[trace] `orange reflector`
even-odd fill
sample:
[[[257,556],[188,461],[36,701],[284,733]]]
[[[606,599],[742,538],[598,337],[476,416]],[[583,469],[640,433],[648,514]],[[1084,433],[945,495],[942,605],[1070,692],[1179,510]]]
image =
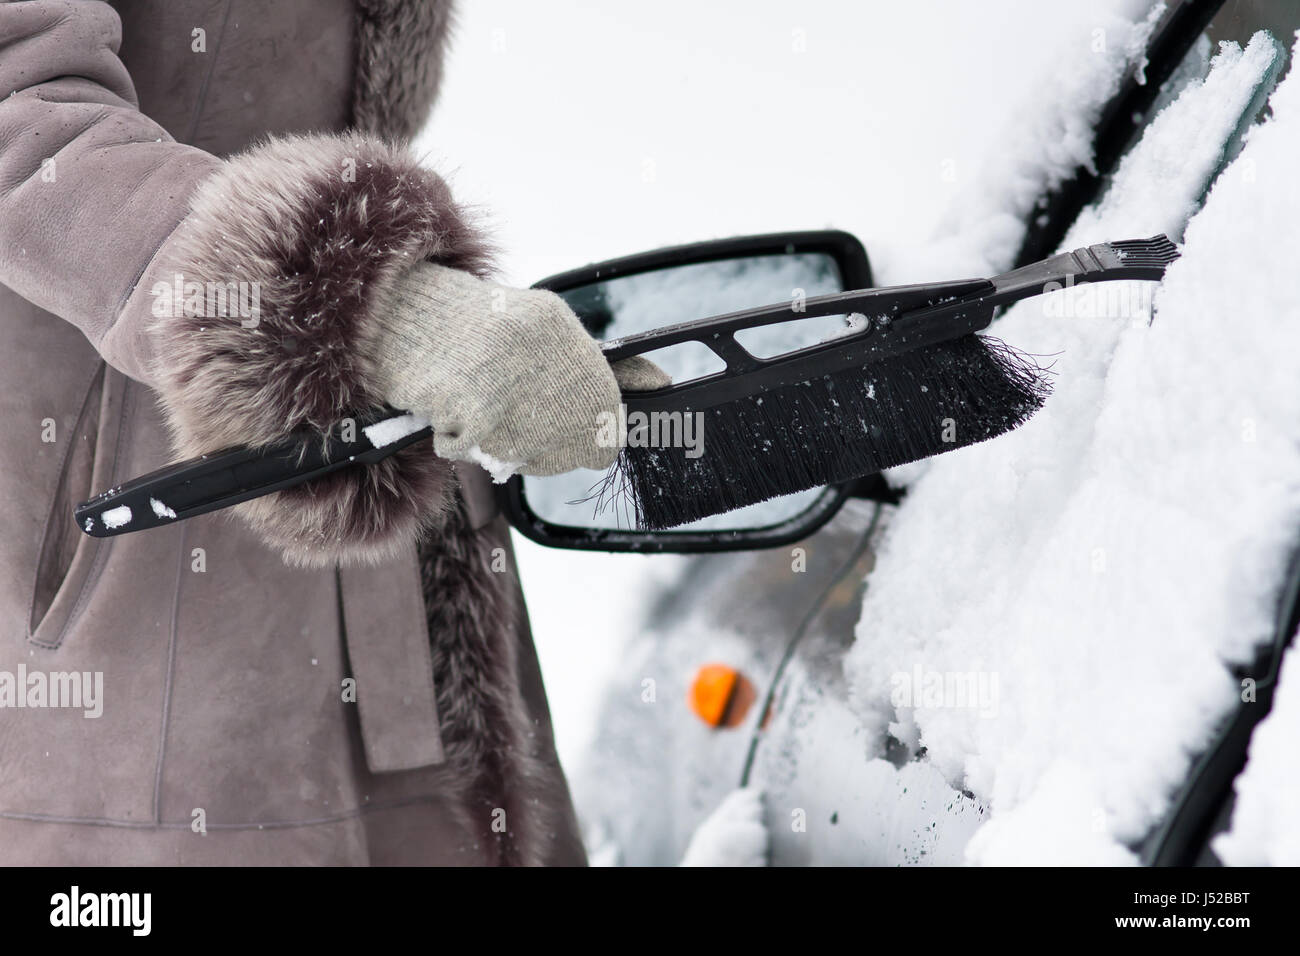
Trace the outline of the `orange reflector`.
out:
[[[748,680],[736,669],[724,664],[714,663],[702,666],[697,672],[690,688],[688,700],[692,710],[703,721],[713,727],[736,726],[741,723],[755,698],[754,689]]]

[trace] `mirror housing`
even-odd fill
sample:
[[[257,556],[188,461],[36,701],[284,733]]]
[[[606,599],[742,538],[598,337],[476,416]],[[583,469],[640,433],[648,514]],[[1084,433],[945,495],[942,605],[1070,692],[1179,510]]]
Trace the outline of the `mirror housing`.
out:
[[[830,520],[850,496],[897,500],[878,474],[849,484],[824,488],[807,507],[789,518],[759,527],[730,529],[645,531],[558,524],[541,517],[528,503],[523,476],[515,475],[497,488],[498,505],[511,525],[527,538],[546,546],[570,549],[649,553],[669,552],[690,553],[744,550],[783,546],[805,538]],[[860,241],[850,233],[835,230],[775,233],[722,239],[665,248],[604,261],[548,277],[533,286],[563,295],[610,280],[680,267],[758,257],[820,254],[833,260],[838,269],[842,291],[873,286],[869,259]],[[578,296],[571,296],[577,313],[593,337],[604,337],[606,325],[592,317],[597,313],[583,308]],[[705,316],[678,316],[675,321]]]

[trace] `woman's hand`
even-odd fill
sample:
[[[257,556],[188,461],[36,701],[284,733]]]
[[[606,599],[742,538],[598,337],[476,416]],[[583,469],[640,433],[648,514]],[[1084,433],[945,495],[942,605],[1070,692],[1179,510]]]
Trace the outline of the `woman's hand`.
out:
[[[435,452],[441,457],[479,462],[503,480],[505,474],[554,475],[578,468],[605,469],[615,460],[623,437],[610,427],[619,420],[620,384],[630,390],[663,387],[672,380],[650,361],[636,356],[610,367],[597,344],[564,301],[550,291],[514,289],[430,262],[420,262],[399,278],[378,312],[386,331],[378,345],[378,377],[390,404],[429,418],[434,426]]]

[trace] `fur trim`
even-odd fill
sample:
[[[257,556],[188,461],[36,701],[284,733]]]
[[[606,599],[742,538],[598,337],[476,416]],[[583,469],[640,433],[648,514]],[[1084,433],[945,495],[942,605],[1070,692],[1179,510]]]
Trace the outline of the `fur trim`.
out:
[[[175,305],[152,323],[159,357],[154,374],[179,455],[187,457],[233,445],[267,443],[300,426],[328,429],[344,417],[382,402],[374,387],[374,341],[379,332],[371,310],[409,264],[423,258],[483,275],[487,268],[487,248],[452,199],[444,182],[399,148],[358,134],[275,137],[233,158],[195,190],[188,216],[158,255],[165,276],[204,284],[249,283],[258,290],[259,310],[253,328],[241,321],[236,295],[196,310]],[[290,562],[317,567],[354,561],[381,561],[394,556],[442,511],[453,482],[448,464],[434,456],[431,442],[421,442],[372,467],[354,469],[236,507]]]
[[[493,569],[493,548],[499,544],[487,532],[474,532],[462,494],[455,492],[453,504],[419,548],[420,573],[429,626],[439,723],[446,758],[438,772],[462,830],[476,835],[491,861],[500,864],[545,865],[556,834],[569,826],[546,787],[547,778],[562,772],[535,752],[537,736],[520,693],[516,633],[523,611],[516,578]],[[358,65],[354,101],[354,126],[392,137],[413,137],[429,114],[441,78],[443,53],[451,21],[450,1],[408,2],[401,0],[359,0]],[[492,826],[497,808],[505,811],[506,832],[497,833]]]
[[[474,532],[462,493],[450,491],[451,505],[419,547],[420,574],[429,627],[438,713],[446,760],[437,770],[461,829],[476,836],[493,863],[539,865],[551,862],[557,850],[556,834],[569,833],[574,826],[566,790],[558,797],[553,784],[562,774],[551,753],[539,753],[539,739],[520,692],[518,627],[526,626],[517,577],[494,570],[494,548],[510,542],[497,540],[486,530]],[[441,79],[444,50],[452,19],[450,0],[358,0],[358,56],[352,120],[357,129],[399,139],[412,137],[427,119]],[[493,831],[494,810],[505,810],[506,833]],[[485,257],[480,246],[474,261],[460,267],[481,272]]]
[[[493,863],[504,865],[545,865],[556,833],[564,831],[563,810],[547,787],[547,779],[562,772],[538,753],[538,738],[520,690],[516,630],[523,616],[516,576],[493,570],[493,549],[503,544],[485,531],[473,531],[462,496],[457,492],[455,506],[447,512],[440,531],[421,544],[419,555],[425,604],[428,609],[437,704],[446,763],[440,767],[453,803],[465,816],[459,823],[487,846]],[[495,810],[505,811],[506,833],[493,832]]]
[[[357,0],[357,64],[353,98],[353,125],[360,130],[397,139],[411,139],[429,116],[441,82],[445,49],[452,24],[452,2],[445,0]]]

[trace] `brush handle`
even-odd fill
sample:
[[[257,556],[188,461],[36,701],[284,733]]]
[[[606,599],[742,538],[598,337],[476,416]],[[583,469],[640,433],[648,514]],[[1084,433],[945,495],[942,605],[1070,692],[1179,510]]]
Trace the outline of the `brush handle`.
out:
[[[328,432],[302,430],[268,446],[241,446],[207,454],[167,466],[119,485],[77,506],[73,515],[79,529],[93,537],[108,537],[151,528],[207,513],[308,482],[348,467],[373,464],[432,434],[431,426],[420,427],[406,412],[384,409],[354,417],[355,433],[350,441],[345,440],[341,429]]]
[[[785,302],[672,326],[603,343],[603,354],[610,362],[692,340],[705,345],[726,363],[726,371],[654,391],[624,393],[629,411],[697,410],[755,396],[791,383],[814,379],[985,329],[998,306],[1060,288],[1069,278],[1097,281],[1121,279],[1158,280],[1179,252],[1165,236],[1150,239],[1103,243],[1055,256],[996,277],[850,291],[808,299],[799,312]],[[375,463],[431,434],[431,427],[413,428],[390,440],[371,440],[365,429],[406,416],[390,408],[356,416],[359,433],[351,443],[332,433],[308,430],[263,447],[243,446],[200,456],[132,480],[76,506],[77,526],[91,536],[106,537],[170,523],[290,488],[345,468]],[[861,314],[870,319],[861,331],[769,359],[756,358],[735,340],[735,332],[774,323],[836,314]]]
[[[1068,286],[1107,281],[1160,281],[1170,264],[1179,258],[1177,247],[1163,233],[1148,239],[1101,243],[1075,249],[994,277],[989,280],[994,291],[978,296],[979,303],[988,309],[988,320],[985,325],[968,331],[979,331],[992,321],[994,310],[1021,300],[1062,290]],[[941,333],[950,324],[961,335],[962,320],[969,315],[971,302],[969,298],[949,303],[942,303],[918,310],[902,317],[896,326],[922,330],[913,338],[927,344],[957,336],[946,336]]]
[[[1096,244],[1060,254],[995,277],[991,280],[996,290],[992,298],[995,305],[1001,305],[1021,299],[1059,290],[1067,283],[1125,280],[1159,281],[1168,266],[1180,256],[1173,242],[1162,234],[1143,240],[1128,240]]]
[[[1180,253],[1164,234],[1147,239],[1103,243],[1076,249],[989,279],[975,279],[850,291],[807,299],[798,313],[786,302],[680,324],[604,342],[603,355],[611,362],[690,341],[702,343],[725,363],[725,370],[712,375],[649,392],[626,392],[623,397],[630,410],[688,411],[715,406],[803,380],[812,379],[987,329],[997,308],[1025,298],[1056,291],[1073,281],[1158,280]],[[868,319],[861,331],[767,359],[752,356],[734,337],[737,331],[780,322],[835,314],[861,314]]]
[[[906,312],[945,301],[994,290],[987,278],[849,291],[808,298],[798,310],[788,301],[668,326],[642,333],[605,341],[602,345],[603,356],[610,362],[688,341],[698,341],[727,362],[729,370],[740,371],[763,364],[734,340],[735,332],[782,322],[829,315],[862,313],[884,324]]]

